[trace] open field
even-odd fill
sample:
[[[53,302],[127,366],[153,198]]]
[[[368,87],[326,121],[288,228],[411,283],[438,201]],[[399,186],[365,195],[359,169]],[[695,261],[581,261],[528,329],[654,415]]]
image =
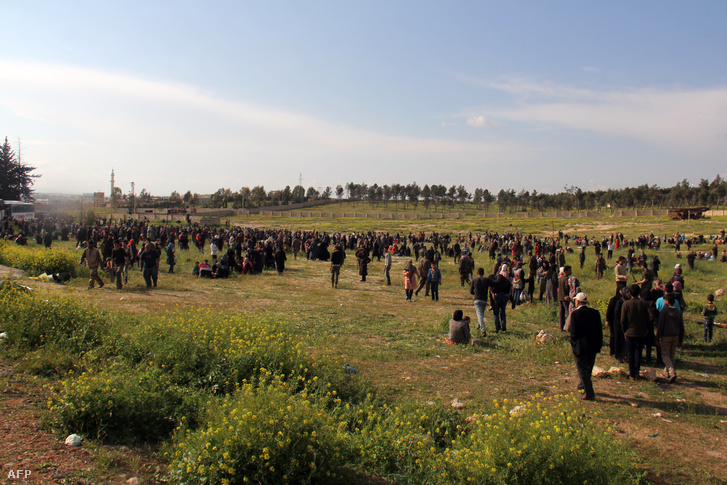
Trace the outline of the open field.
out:
[[[406,260],[394,257],[391,287],[384,286],[383,262],[372,261],[367,282],[359,282],[353,254],[348,252],[338,289],[331,289],[327,262],[288,259],[283,276],[269,270],[258,276],[234,276],[225,280],[192,279],[191,268],[200,257],[195,249],[177,252],[179,262],[174,275],[165,274],[163,263],[157,290],[146,291],[139,271],[131,272],[129,285],[119,292],[108,285],[102,290],[86,291],[87,280],[80,276],[64,286],[18,278],[41,296],[67,295],[112,313],[146,316],[201,309],[217,314],[260,313],[285,323],[290,334],[300,336],[313,354],[329,354],[354,367],[384,399],[397,403],[433,401],[445,406],[455,398],[462,402],[467,415],[491,408],[493,400],[515,403],[532,399],[536,394],[556,395],[575,391],[577,376],[567,339],[557,331],[556,307],[535,302],[508,311],[508,333],[487,336],[482,347],[447,346],[442,337],[453,310],[459,308],[475,318],[469,292],[460,286],[455,263],[444,257],[442,264],[443,282],[438,303],[419,295],[414,302],[405,302],[401,272]],[[715,340],[710,346],[701,341],[702,324],[687,320],[687,337],[677,359],[678,383],[672,384],[609,378],[594,380],[598,400],[581,406],[597,414],[597,421],[610,429],[613,436],[637,451],[649,481],[656,483],[724,483],[727,479],[727,432],[727,330],[716,328]],[[414,222],[352,219],[322,220],[254,216],[230,222],[239,225],[266,228],[310,229],[332,232],[382,231],[405,234],[434,231],[456,235],[488,231],[531,233],[546,236],[561,230],[571,235],[600,236],[622,231],[628,238],[644,234],[716,234],[727,225],[727,218],[682,223],[647,217],[637,221],[606,217],[596,220],[418,220]],[[694,271],[686,271],[687,318],[697,318],[708,293],[727,286],[727,263],[698,261]],[[593,306],[605,312],[605,302],[613,295],[612,260],[606,278],[597,282],[593,276],[594,251],[589,247],[585,269],[578,269],[577,253],[566,255]],[[106,462],[99,476],[115,470],[113,462],[129,474],[136,468],[152,469],[157,458],[141,453],[128,459],[129,451],[94,445],[96,462]],[[32,356],[16,361],[5,359],[4,366],[16,366],[15,375],[3,377],[3,389],[12,389],[22,379],[30,396],[43,393],[20,377],[39,368]],[[659,254],[663,263],[661,276],[668,276],[677,260],[672,248],[665,244]],[[541,328],[557,336],[555,345],[536,346],[535,336]],[[595,364],[607,368],[616,365],[605,347]],[[475,253],[476,266],[490,270],[492,264],[486,253]],[[6,446],[0,453],[4,464],[13,462]],[[723,299],[717,300],[723,321],[727,309]],[[5,398],[0,407],[17,406]],[[492,317],[488,316],[488,328],[492,330]],[[711,244],[695,249],[708,250]]]

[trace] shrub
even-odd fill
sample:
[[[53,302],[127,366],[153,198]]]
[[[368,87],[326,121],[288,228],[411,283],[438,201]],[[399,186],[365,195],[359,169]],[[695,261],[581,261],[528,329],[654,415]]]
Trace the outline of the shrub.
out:
[[[0,326],[7,335],[7,346],[17,351],[26,352],[50,345],[59,350],[78,353],[86,351],[100,344],[109,324],[109,317],[102,313],[87,309],[70,299],[62,298],[51,301],[38,298],[30,293],[22,292],[7,282],[0,290]]]
[[[248,383],[232,396],[217,403],[208,402],[205,427],[197,431],[186,429],[177,433],[171,453],[170,475],[175,483],[215,483],[219,484],[242,483],[276,484],[283,483],[341,483],[346,469],[345,436],[338,431],[339,426],[326,411],[327,405],[324,399],[315,399],[305,392],[295,393],[282,381],[276,380],[257,387]]]
[[[476,418],[468,431],[452,442],[450,448],[431,458],[425,465],[429,479],[441,483],[461,483],[466,482],[504,484],[551,484],[574,483],[609,484],[639,483],[644,475],[634,468],[635,454],[629,448],[613,439],[611,432],[594,423],[594,414],[585,412],[580,404],[572,395],[544,397],[538,394],[531,400],[520,404],[504,402],[495,406],[492,415]]]
[[[240,384],[252,381],[268,374],[280,375],[306,386],[311,390],[317,387],[335,390],[344,399],[362,395],[361,387],[354,383],[353,376],[345,373],[337,363],[315,358],[307,351],[304,342],[285,332],[283,324],[266,317],[247,314],[226,317],[201,311],[180,312],[169,316],[157,316],[143,325],[129,337],[128,342],[120,347],[121,354],[133,364],[151,362],[170,376],[171,381],[179,385],[191,386],[218,394],[230,393]]]
[[[8,243],[4,241],[0,241],[0,264],[20,269],[32,276],[36,276],[45,273],[52,274],[56,273],[67,272],[75,277],[77,273],[78,261],[79,257],[70,251],[59,249],[31,248]]]
[[[114,443],[155,442],[168,438],[174,429],[184,421],[194,426],[200,405],[199,396],[190,390],[173,385],[166,376],[153,366],[130,368],[123,366],[116,366],[105,371],[97,372],[84,372],[80,376],[63,381],[49,404],[54,413],[53,425],[66,433],[76,433],[86,437]]]

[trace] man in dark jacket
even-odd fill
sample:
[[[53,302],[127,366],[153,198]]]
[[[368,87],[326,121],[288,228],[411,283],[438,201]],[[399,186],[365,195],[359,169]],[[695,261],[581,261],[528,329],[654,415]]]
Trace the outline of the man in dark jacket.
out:
[[[653,333],[654,323],[653,313],[650,311],[649,302],[639,298],[640,288],[637,284],[630,287],[632,298],[623,303],[621,311],[621,325],[626,339],[629,367],[629,373],[632,380],[638,379],[639,375],[642,351],[647,339],[648,333]]]
[[[483,336],[486,336],[485,314],[488,304],[488,290],[492,285],[492,281],[484,276],[484,269],[480,267],[477,271],[477,277],[473,279],[470,285],[470,293],[474,298],[474,304],[478,322],[478,326]]]
[[[575,297],[576,308],[572,311],[569,329],[572,350],[580,381],[579,389],[584,389],[583,399],[588,400],[596,399],[591,378],[596,356],[601,350],[603,337],[600,314],[597,310],[587,307],[587,295],[581,291]]]
[[[507,330],[506,311],[506,307],[510,297],[511,283],[508,277],[508,272],[507,268],[504,264],[490,289],[493,302],[492,306],[494,319],[495,333],[504,332]]]

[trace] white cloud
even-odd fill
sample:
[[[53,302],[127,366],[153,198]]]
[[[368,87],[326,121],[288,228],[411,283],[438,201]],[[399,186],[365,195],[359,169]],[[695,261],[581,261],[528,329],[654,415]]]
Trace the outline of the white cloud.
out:
[[[480,115],[478,116],[472,116],[468,117],[467,121],[467,125],[474,127],[494,127],[498,125],[494,122],[488,121],[484,116]]]
[[[367,174],[374,174],[377,181],[405,180],[422,167],[430,167],[432,179],[449,174],[451,166],[480,167],[492,161],[517,161],[530,157],[527,144],[504,141],[484,142],[383,134],[334,123],[303,114],[241,102],[231,102],[196,87],[66,66],[15,62],[0,59],[0,125],[28,125],[26,136],[37,140],[26,158],[45,175],[37,186],[89,192],[107,186],[110,170],[115,167],[118,184],[123,186],[132,180],[158,194],[190,188],[199,192],[246,185],[265,185],[272,188],[296,183],[298,172],[308,173],[322,185],[332,185],[324,180],[343,177],[355,181]],[[195,187],[179,187],[177,180],[189,180]],[[356,167],[366,167],[364,173]]]
[[[517,103],[516,107],[490,111],[499,118],[548,126],[560,125],[575,129],[611,136],[635,139],[663,149],[677,149],[685,153],[695,153],[714,149],[716,137],[727,129],[727,86],[708,89],[673,89],[669,90],[650,88],[614,91],[598,91],[516,80],[508,83],[490,84],[493,88],[511,93]]]

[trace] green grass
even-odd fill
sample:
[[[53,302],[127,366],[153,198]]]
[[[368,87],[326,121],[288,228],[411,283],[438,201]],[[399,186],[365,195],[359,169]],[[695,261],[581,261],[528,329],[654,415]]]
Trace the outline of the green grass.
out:
[[[454,309],[460,308],[474,318],[470,294],[459,285],[456,265],[446,258],[441,265],[444,282],[438,303],[420,295],[414,303],[405,302],[401,274],[405,259],[395,257],[391,287],[384,286],[383,262],[372,262],[367,283],[360,283],[352,254],[348,255],[337,290],[331,289],[327,263],[289,258],[284,276],[269,272],[255,276],[235,276],[223,281],[191,279],[191,267],[199,253],[178,251],[179,263],[173,276],[161,271],[159,289],[146,291],[138,271],[131,271],[130,285],[120,291],[106,288],[88,293],[85,280],[81,275],[65,286],[36,285],[40,295],[70,294],[90,300],[112,313],[136,317],[192,312],[199,308],[214,315],[262,314],[279,323],[313,356],[327,356],[356,367],[358,376],[371,383],[380,399],[405,407],[431,401],[443,408],[455,397],[466,404],[461,416],[492,411],[492,399],[527,401],[540,392],[549,397],[575,390],[575,371],[568,341],[558,332],[555,308],[536,303],[508,311],[508,334],[488,335],[482,348],[445,345],[441,336]],[[715,329],[716,339],[710,347],[701,343],[701,325],[687,321],[687,339],[676,363],[683,385],[663,386],[648,382],[619,382],[611,378],[595,382],[600,401],[592,409],[599,411],[593,422],[600,426],[615,425],[611,439],[623,438],[642,457],[644,470],[664,470],[660,479],[670,483],[710,483],[725,479],[724,470],[702,456],[709,445],[702,437],[726,429],[718,413],[726,407],[727,338],[723,329]],[[254,217],[240,223],[259,226],[327,230],[374,230],[407,233],[422,227],[438,227],[440,231],[517,230],[547,235],[553,230],[544,220],[431,220],[401,221],[349,219],[335,222],[303,218],[291,219]],[[698,229],[708,234],[717,233],[725,221],[681,224],[650,217],[636,221],[606,218],[599,220],[564,220],[559,227],[572,234],[600,235],[623,231],[629,237],[651,232],[659,234]],[[662,276],[669,276],[677,260],[685,266],[687,316],[696,317],[708,293],[727,286],[727,264],[698,261],[695,271],[688,272],[685,259],[678,260],[670,247],[661,248]],[[603,281],[595,280],[591,269],[595,258],[590,247],[584,269],[578,268],[577,254],[566,255],[594,307],[602,308],[613,293],[613,259]],[[56,366],[51,356],[38,353],[35,365],[27,365],[28,371],[53,375],[40,369]],[[535,344],[535,336],[541,328],[558,337],[555,344],[541,346]],[[685,456],[673,457],[669,450],[669,441],[684,442]],[[476,266],[492,268],[487,253],[475,253]],[[596,363],[607,368],[614,365],[605,348]],[[200,355],[198,350],[188,348],[178,355]],[[152,353],[161,358],[163,338]],[[661,411],[671,425],[651,415]],[[723,316],[727,311],[723,299],[717,302]],[[646,430],[661,432],[657,438],[648,438]],[[406,476],[421,478],[422,469]],[[425,459],[442,466],[434,455]],[[492,329],[492,316],[487,317],[488,329]],[[694,249],[707,250],[707,245]]]

